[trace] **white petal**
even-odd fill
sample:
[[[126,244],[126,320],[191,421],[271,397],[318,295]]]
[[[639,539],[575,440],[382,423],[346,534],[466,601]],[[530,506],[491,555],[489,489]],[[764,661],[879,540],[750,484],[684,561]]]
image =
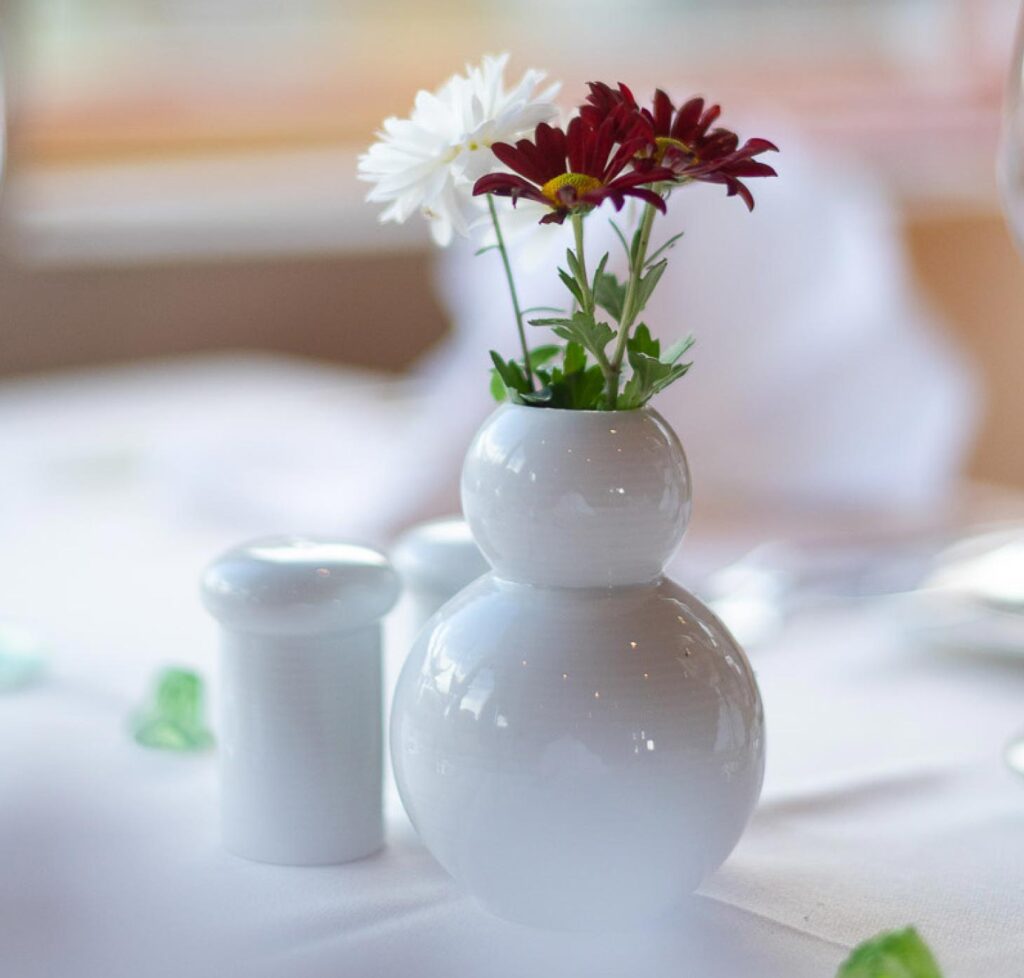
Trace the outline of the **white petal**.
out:
[[[453,75],[436,92],[418,91],[410,118],[385,118],[377,140],[357,161],[357,176],[373,185],[366,197],[370,201],[390,205],[380,214],[381,220],[404,221],[418,209],[429,217],[433,237],[441,244],[450,241],[453,233],[467,234],[483,203],[472,196],[472,185],[479,176],[500,168],[489,147],[492,142],[513,140],[533,131],[539,122],[551,120],[558,112],[552,100],[559,87],[551,84],[541,93],[536,92],[545,74],[530,68],[509,92],[505,90],[503,78],[509,55],[484,56],[478,66],[467,65],[465,75]]]

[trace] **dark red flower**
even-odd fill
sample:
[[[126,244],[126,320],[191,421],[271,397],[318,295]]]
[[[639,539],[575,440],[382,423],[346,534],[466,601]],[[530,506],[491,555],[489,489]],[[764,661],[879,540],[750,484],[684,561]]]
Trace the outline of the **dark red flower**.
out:
[[[579,114],[591,127],[596,129],[611,118],[619,142],[631,136],[644,135],[653,147],[655,135],[649,117],[642,114],[634,96],[630,89],[620,82],[617,90],[602,82],[588,82],[590,93],[587,97],[587,101],[579,109]]]
[[[543,203],[552,210],[541,219],[541,223],[562,223],[569,212],[590,209],[609,199],[617,209],[621,209],[627,197],[636,197],[665,211],[662,197],[644,185],[674,178],[671,170],[657,166],[623,172],[638,154],[651,149],[649,126],[641,120],[638,133],[624,128],[623,117],[614,112],[595,126],[579,115],[570,122],[566,131],[543,123],[537,126],[533,140],[521,139],[514,146],[496,142],[491,148],[499,160],[515,173],[488,174],[474,184],[473,195],[492,194],[511,197],[514,203],[523,197]]]
[[[658,89],[653,100],[653,110],[641,110],[650,120],[654,130],[656,149],[647,165],[670,168],[680,181],[695,180],[726,185],[729,196],[739,195],[751,210],[754,205],[753,196],[740,178],[777,176],[776,171],[770,166],[753,158],[767,151],[777,151],[777,147],[766,139],[749,139],[740,147],[738,135],[722,127],[710,128],[722,112],[718,104],[707,107],[703,98],[692,98],[676,111],[667,93]]]
[[[777,172],[772,167],[753,158],[767,151],[777,151],[777,147],[765,139],[750,139],[740,147],[738,135],[722,127],[710,128],[722,112],[717,104],[706,108],[703,98],[693,98],[676,110],[668,95],[660,89],[656,91],[651,108],[639,108],[631,91],[624,84],[615,89],[603,83],[590,83],[590,94],[581,112],[594,127],[611,118],[616,125],[633,113],[638,113],[649,123],[652,140],[633,163],[636,169],[668,168],[679,183],[694,180],[726,185],[729,195],[739,195],[751,210],[754,205],[753,196],[740,178],[775,176]]]

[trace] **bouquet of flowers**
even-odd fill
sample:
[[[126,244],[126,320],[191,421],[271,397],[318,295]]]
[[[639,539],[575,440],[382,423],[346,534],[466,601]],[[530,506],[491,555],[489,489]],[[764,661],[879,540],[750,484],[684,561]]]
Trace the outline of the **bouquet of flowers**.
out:
[[[777,148],[766,139],[749,139],[741,145],[737,134],[715,125],[721,109],[696,96],[677,107],[667,93],[657,89],[649,105],[639,104],[628,86],[591,82],[586,100],[575,109],[564,126],[555,125],[557,84],[541,90],[544,74],[531,69],[511,90],[503,84],[507,56],[484,58],[482,64],[453,77],[435,93],[419,92],[410,119],[387,118],[377,140],[359,160],[359,177],[374,183],[367,200],[388,203],[380,219],[403,222],[418,210],[429,221],[435,242],[446,246],[456,233],[467,236],[488,225],[493,240],[477,253],[497,250],[503,263],[521,354],[509,360],[492,350],[494,396],[531,406],[585,410],[634,410],[686,373],[691,364],[682,359],[695,340],[686,336],[663,349],[641,316],[667,267],[667,254],[681,235],[654,242],[655,221],[677,189],[695,181],[720,184],[752,209],[755,203],[744,179],[777,175],[772,167],[755,158]],[[544,225],[571,222],[574,241],[557,273],[567,291],[565,309],[521,309],[502,223],[510,217],[509,204]],[[620,277],[610,270],[608,252],[592,263],[585,252],[585,223],[607,203],[620,213],[629,198],[634,200],[632,227],[610,219],[624,253],[626,273]],[[527,325],[549,329],[561,342],[532,346],[527,340]],[[527,320],[528,315],[541,312],[549,315]]]

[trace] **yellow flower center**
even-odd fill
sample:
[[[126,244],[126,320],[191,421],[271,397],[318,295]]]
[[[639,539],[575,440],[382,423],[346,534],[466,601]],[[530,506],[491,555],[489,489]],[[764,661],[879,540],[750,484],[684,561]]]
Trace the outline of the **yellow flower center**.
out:
[[[569,172],[557,176],[546,182],[541,188],[541,192],[555,205],[561,207],[564,203],[559,196],[559,192],[567,187],[573,188],[577,199],[590,192],[598,189],[602,186],[601,181],[595,177],[584,174]]]
[[[655,139],[656,146],[655,157],[655,162],[660,164],[662,161],[666,152],[670,147],[680,151],[692,158],[696,157],[694,151],[688,145],[681,141],[671,137],[666,137],[660,136]]]

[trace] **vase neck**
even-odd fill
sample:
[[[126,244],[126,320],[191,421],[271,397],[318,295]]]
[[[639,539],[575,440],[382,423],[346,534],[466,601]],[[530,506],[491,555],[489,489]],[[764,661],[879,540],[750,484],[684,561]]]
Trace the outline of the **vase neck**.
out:
[[[488,418],[472,443],[463,468],[462,486],[463,508],[476,541],[500,578],[533,586],[596,587],[646,584],[658,579],[682,539],[690,513],[690,481],[685,456],[676,434],[656,412],[645,410],[625,412],[579,412],[505,405]]]

